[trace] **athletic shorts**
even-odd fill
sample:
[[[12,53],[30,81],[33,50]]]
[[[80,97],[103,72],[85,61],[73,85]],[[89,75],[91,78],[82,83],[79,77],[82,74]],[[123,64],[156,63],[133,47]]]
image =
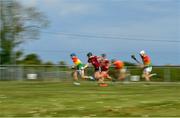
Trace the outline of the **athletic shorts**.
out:
[[[152,67],[145,67],[143,71],[145,73],[151,73],[152,71]]]
[[[77,71],[79,75],[83,75],[82,74],[84,70],[80,69],[81,70],[75,70]]]
[[[95,72],[101,72],[101,68],[100,67],[96,67],[98,68],[95,68]]]
[[[124,68],[120,70],[120,73],[126,73],[127,70]]]

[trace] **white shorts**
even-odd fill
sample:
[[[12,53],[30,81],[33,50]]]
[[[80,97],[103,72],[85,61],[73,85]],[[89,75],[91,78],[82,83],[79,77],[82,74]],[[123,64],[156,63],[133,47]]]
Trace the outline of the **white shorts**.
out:
[[[79,69],[81,70],[76,70],[80,76],[81,75],[82,75],[84,71],[85,70]]]
[[[151,73],[152,71],[152,67],[146,67],[143,72],[146,73]]]
[[[124,68],[119,71],[122,73],[126,73],[127,70]]]

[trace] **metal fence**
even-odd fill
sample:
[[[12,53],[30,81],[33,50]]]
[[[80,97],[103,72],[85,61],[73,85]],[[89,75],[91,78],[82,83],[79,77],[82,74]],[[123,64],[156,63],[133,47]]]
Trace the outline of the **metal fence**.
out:
[[[68,68],[70,67],[60,66],[55,66],[57,65],[51,66],[36,65],[32,65],[30,66],[0,66],[0,80],[28,80],[32,79],[37,80],[56,80],[71,79],[71,75],[72,71]]]
[[[4,66],[0,66],[0,80],[29,80],[33,79],[34,80],[51,80],[49,81],[56,80],[68,80],[72,79],[72,72],[73,70],[69,67],[71,66],[63,66],[55,65],[51,66],[43,65],[34,65],[24,66],[10,65],[6,66],[2,65]],[[153,81],[160,81],[173,82],[180,81],[180,66],[154,66],[153,69],[153,73],[157,73],[157,76],[153,77],[152,80]],[[127,69],[131,76],[136,75],[141,76],[142,73],[142,69],[138,67],[134,66],[128,66]],[[88,68],[86,71],[87,76],[88,75],[92,75],[93,74],[93,70],[92,68]],[[112,77],[117,78],[114,76],[115,74],[113,70],[115,69],[112,67],[109,72]]]

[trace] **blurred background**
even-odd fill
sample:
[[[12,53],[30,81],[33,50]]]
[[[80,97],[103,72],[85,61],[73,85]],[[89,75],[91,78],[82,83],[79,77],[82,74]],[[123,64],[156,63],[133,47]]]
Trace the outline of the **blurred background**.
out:
[[[180,117],[180,98],[180,76],[180,0],[0,0],[0,117]],[[112,65],[108,71],[113,81],[106,81],[108,87],[99,87],[97,81],[89,80],[79,79],[78,85],[74,85],[72,75],[75,70],[72,67],[73,63],[70,57],[70,53],[75,53],[85,65],[87,61],[86,53],[91,52],[96,55],[107,54],[108,60],[115,59],[124,61],[127,77],[123,80],[118,80],[118,73]],[[130,58],[133,53],[140,62],[141,60],[139,53],[141,50],[145,50],[150,57],[153,65],[153,69],[152,73],[158,74],[151,78],[151,82],[147,82],[141,77],[143,70],[135,61]],[[94,71],[92,67],[85,68],[85,75],[89,76],[93,76]]]
[[[88,0],[84,1],[78,0],[6,0],[0,0],[0,63],[2,67],[7,66],[30,66],[35,68],[38,66],[59,66],[63,67],[73,65],[69,56],[72,53],[76,53],[83,63],[87,63],[86,53],[91,52],[98,56],[103,53],[107,54],[109,59],[119,59],[125,61],[127,66],[135,66],[134,62],[129,55],[134,54],[140,59],[138,54],[141,50],[145,50],[152,60],[152,64],[155,66],[174,66],[176,67],[180,65],[180,6],[180,0],[136,0],[132,1],[128,0]],[[19,71],[23,77],[22,67]],[[162,75],[169,72],[164,71]],[[9,71],[5,72],[8,76]],[[42,68],[38,70],[42,70],[47,70]]]
[[[131,54],[138,54],[140,50],[145,50],[151,57],[154,65],[180,65],[180,7],[179,9],[180,3],[178,0],[145,0],[147,1],[139,0],[132,1],[118,0],[100,0],[96,1],[88,0],[85,1],[77,0],[6,0],[0,0],[1,13],[0,26],[1,35],[0,46],[1,55],[0,64],[23,64],[29,58],[35,58],[36,62],[31,62],[31,64],[43,64],[48,63],[59,64],[60,62],[72,64],[68,54],[75,53],[85,62],[87,62],[86,53],[91,52],[99,56],[102,53],[106,53],[110,59],[115,58],[120,59],[124,61],[133,62],[130,57]]]

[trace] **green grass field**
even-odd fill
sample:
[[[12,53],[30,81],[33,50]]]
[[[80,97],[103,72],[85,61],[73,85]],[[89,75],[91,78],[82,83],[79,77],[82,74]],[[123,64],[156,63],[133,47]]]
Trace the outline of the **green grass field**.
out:
[[[112,116],[116,117],[125,116],[158,116],[156,117],[165,116],[180,116],[180,84],[176,83],[164,83],[166,84],[158,83],[153,83],[149,85],[146,85],[142,83],[136,83],[124,84],[120,83],[110,84],[109,87],[98,87],[95,82],[85,82],[81,83],[81,86],[75,86],[70,82],[28,82],[16,82],[11,81],[7,82],[0,82],[0,117],[23,116],[51,116],[72,117],[91,116],[102,117],[100,116],[108,117]]]

